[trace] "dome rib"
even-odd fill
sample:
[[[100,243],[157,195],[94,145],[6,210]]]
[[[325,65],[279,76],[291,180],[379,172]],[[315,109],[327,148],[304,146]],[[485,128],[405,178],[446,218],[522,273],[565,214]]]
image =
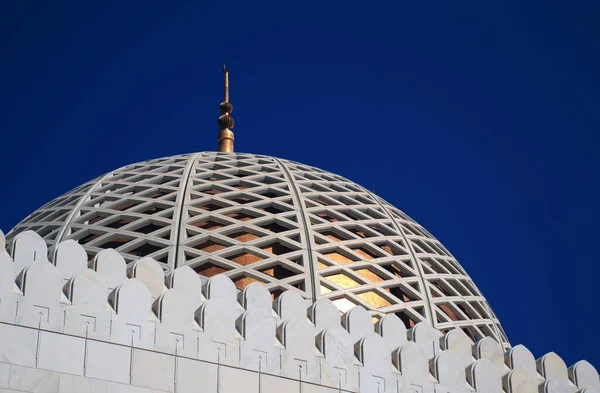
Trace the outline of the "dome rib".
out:
[[[396,220],[389,210],[381,201],[379,197],[363,187],[359,186],[370,196],[371,196],[382,209],[391,221],[392,224],[401,235],[408,247],[410,253],[411,259],[417,268],[418,269],[419,279],[421,285],[423,289],[422,292],[426,299],[426,305],[425,309],[427,314],[426,317],[430,322],[435,329],[436,323],[435,318],[433,318],[433,312],[431,308],[431,294],[429,288],[426,284],[423,269],[419,260],[416,256],[412,243],[407,237],[405,232],[401,225]]]
[[[173,269],[178,267],[179,258],[182,251],[180,246],[181,242],[181,233],[185,225],[185,220],[182,219],[187,201],[188,201],[188,186],[191,175],[194,170],[194,167],[197,161],[197,157],[201,156],[202,153],[197,153],[190,156],[183,175],[184,181],[180,183],[177,199],[176,206],[180,208],[176,210],[177,217],[176,215],[173,221],[177,229],[172,237],[172,242],[174,245],[174,249],[172,255],[168,260],[169,266]]]
[[[292,192],[295,203],[298,207],[301,221],[300,225],[302,226],[301,231],[305,237],[305,242],[308,253],[308,260],[305,264],[305,267],[308,267],[307,272],[311,287],[310,291],[312,304],[318,299],[317,288],[319,287],[317,282],[318,278],[316,271],[316,262],[313,254],[312,244],[314,239],[307,216],[305,203],[291,173],[285,164],[279,158],[274,158],[274,159],[282,170]]]

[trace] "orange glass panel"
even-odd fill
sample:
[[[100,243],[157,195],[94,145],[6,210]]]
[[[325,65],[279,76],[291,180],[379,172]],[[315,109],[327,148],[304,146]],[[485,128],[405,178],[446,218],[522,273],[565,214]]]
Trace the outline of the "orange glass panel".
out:
[[[342,239],[331,232],[328,232],[325,234],[327,238],[336,242],[342,241]]]
[[[228,236],[232,237],[232,238],[241,242],[248,242],[259,238],[259,236],[249,233],[238,232],[230,235]]]
[[[352,260],[345,256],[341,254],[336,252],[331,252],[333,253],[323,254],[330,259],[334,260],[336,262],[341,264],[345,264],[353,262]]]
[[[381,296],[375,292],[367,292],[356,295],[366,302],[375,308],[385,307],[391,305],[391,303]]]
[[[195,248],[202,251],[209,253],[215,252],[223,249],[227,247],[223,245],[210,240],[207,241],[202,243],[195,246],[193,247]]]
[[[459,320],[459,319],[450,308],[446,305],[442,304],[443,305],[439,305],[439,307],[451,320],[455,321]]]
[[[194,269],[199,275],[202,275],[206,277],[211,277],[226,272],[227,270],[221,267],[208,263]]]
[[[260,271],[263,273],[268,275],[272,277],[274,277],[275,274],[273,266],[272,268],[270,268]]]
[[[359,249],[355,249],[354,252],[358,254],[363,258],[367,260],[369,260],[373,259],[373,256],[372,256],[364,251],[365,250]]]
[[[213,188],[205,191],[203,192],[210,195],[213,195],[221,193],[223,191],[216,189]]]
[[[232,261],[245,266],[262,260],[263,258],[260,257],[253,254],[248,253],[244,253],[244,254],[239,255],[232,259]]]
[[[223,227],[224,226],[216,222],[209,220],[207,221],[202,221],[195,224],[194,225],[199,228],[212,231],[213,230],[218,229]]]
[[[252,219],[256,217],[254,217],[244,213],[238,212],[240,213],[231,213],[226,216],[236,219],[240,221],[247,221]]]
[[[359,283],[347,276],[343,274],[337,274],[335,275],[327,276],[326,278],[339,286],[343,288],[350,288],[355,287],[360,285]]]
[[[391,271],[396,277],[401,278],[403,277],[403,275],[399,268],[396,266],[392,264],[393,265],[389,265],[389,269],[387,270],[391,270]]]
[[[338,218],[332,217],[326,213],[320,213],[322,214],[318,214],[318,216],[330,222],[338,222],[339,220]]]
[[[384,281],[384,279],[375,273],[368,269],[361,269],[356,271],[356,273],[357,273],[368,280],[375,283]]]
[[[384,245],[380,247],[389,254],[392,255],[394,255],[394,253],[389,245]]]
[[[280,243],[273,243],[275,244],[268,245],[266,246],[261,249],[265,251],[271,253],[275,255],[280,255],[288,253],[293,251],[293,250],[286,246]]]
[[[237,289],[243,290],[244,288],[252,283],[257,282],[263,284],[265,283],[261,281],[250,277],[240,277],[240,278],[233,280],[233,281]]]

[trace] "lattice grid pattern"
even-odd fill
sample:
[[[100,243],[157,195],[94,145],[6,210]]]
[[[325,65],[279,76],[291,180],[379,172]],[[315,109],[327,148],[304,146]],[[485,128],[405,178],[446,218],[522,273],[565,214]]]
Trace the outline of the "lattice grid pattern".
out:
[[[156,159],[123,167],[72,190],[37,210],[15,227],[7,236],[9,241],[22,230],[34,230],[46,240],[50,249],[61,241],[74,239],[84,246],[90,258],[103,249],[114,248],[131,262],[143,256],[149,256],[160,262],[166,271],[185,264],[207,277],[224,272],[240,290],[252,282],[264,283],[274,296],[288,289],[299,290],[306,299],[330,298],[342,312],[360,304],[371,312],[375,320],[387,313],[396,313],[408,327],[427,319],[435,328],[443,330],[458,326],[475,340],[490,335],[508,347],[507,338],[486,300],[456,260],[432,235],[402,212],[362,187],[340,176],[312,167],[271,157],[248,154],[207,152]]]

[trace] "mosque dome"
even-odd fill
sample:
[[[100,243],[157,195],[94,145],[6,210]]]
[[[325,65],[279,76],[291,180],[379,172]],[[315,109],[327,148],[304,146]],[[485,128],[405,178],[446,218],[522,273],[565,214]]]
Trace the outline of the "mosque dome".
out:
[[[571,392],[600,393],[599,373],[584,359],[569,367],[553,351],[536,360],[524,345],[511,346],[498,320],[473,281],[446,248],[420,225],[376,194],[343,177],[311,166],[269,156],[234,152],[235,136],[229,92],[228,67],[224,64],[224,99],[219,108],[218,152],[202,152],[155,159],[124,166],[77,187],[33,212],[6,235],[0,232],[0,384],[15,392],[52,391],[87,393],[98,391],[173,393],[202,390],[226,393],[292,391],[385,393],[411,391],[542,393]]]
[[[255,281],[264,284],[274,298],[286,290],[299,291],[308,302],[327,297],[344,313],[358,304],[367,309],[375,320],[386,314],[395,313],[409,328],[424,319],[443,332],[458,326],[475,341],[488,336],[509,347],[508,340],[490,306],[463,268],[444,246],[426,230],[401,211],[365,188],[341,176],[310,166],[269,156],[228,152],[203,152],[156,159],[122,167],[82,185],[39,208],[20,223],[7,236],[7,245],[18,234],[27,230],[35,231],[46,241],[51,253],[57,244],[72,238],[84,247],[90,260],[103,249],[116,249],[130,264],[142,257],[150,257],[159,262],[166,272],[186,264],[204,278],[223,273],[241,290]]]

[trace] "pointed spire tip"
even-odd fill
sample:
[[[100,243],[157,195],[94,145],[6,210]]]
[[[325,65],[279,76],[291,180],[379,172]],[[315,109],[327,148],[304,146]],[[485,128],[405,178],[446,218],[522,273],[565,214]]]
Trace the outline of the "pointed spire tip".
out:
[[[222,69],[224,77],[224,99],[219,107],[221,115],[219,118],[218,122],[220,130],[218,140],[218,144],[219,152],[234,152],[234,134],[232,130],[234,125],[234,121],[230,114],[231,114],[233,108],[229,100],[229,67],[225,61],[222,66]]]

